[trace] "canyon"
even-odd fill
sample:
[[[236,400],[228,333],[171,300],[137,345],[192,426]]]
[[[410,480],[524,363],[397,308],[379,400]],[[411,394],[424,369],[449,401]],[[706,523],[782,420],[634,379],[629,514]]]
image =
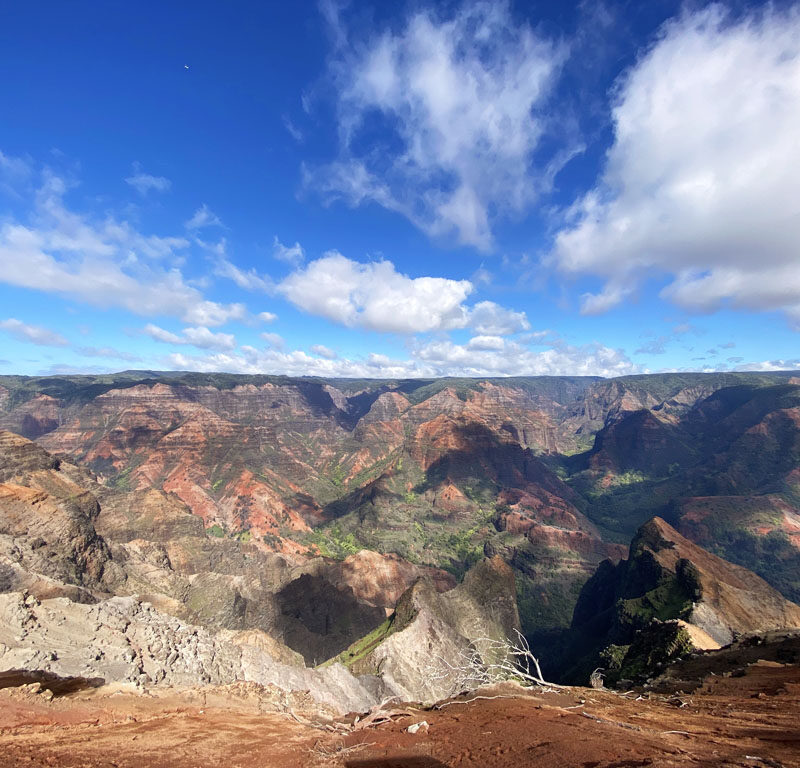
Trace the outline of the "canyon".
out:
[[[739,639],[800,630],[800,380],[796,374],[668,374],[607,380],[587,377],[411,381],[325,380],[218,374],[128,372],[97,377],[0,377],[0,688],[18,691],[58,719],[58,707],[35,696],[72,697],[81,712],[118,686],[121,696],[153,695],[190,702],[199,690],[219,702],[230,689],[243,712],[290,712],[305,721],[336,723],[347,712],[370,712],[390,698],[429,707],[469,689],[502,682],[488,673],[515,663],[514,638],[539,659],[546,679],[582,686],[599,667],[608,686],[661,686],[681,660],[727,652]]]

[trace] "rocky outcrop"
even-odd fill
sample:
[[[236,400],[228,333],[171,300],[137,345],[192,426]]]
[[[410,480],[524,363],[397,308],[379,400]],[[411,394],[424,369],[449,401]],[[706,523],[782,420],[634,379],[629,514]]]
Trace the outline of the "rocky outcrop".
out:
[[[0,590],[25,588],[40,596],[68,595],[75,599],[91,601],[95,593],[106,593],[125,578],[113,562],[108,547],[93,525],[100,509],[97,500],[78,480],[88,480],[78,468],[70,468],[28,440],[8,432],[0,432],[0,511]]]
[[[378,679],[358,678],[336,663],[320,671],[278,661],[275,656],[286,658],[286,652],[277,650],[277,645],[251,633],[235,637],[228,633],[216,634],[201,627],[189,625],[131,597],[116,597],[90,605],[76,604],[63,597],[40,601],[23,593],[13,592],[0,595],[0,675],[9,676],[15,671],[44,672],[64,678],[80,677],[107,683],[128,683],[140,689],[153,686],[196,687],[208,684],[219,685],[248,681],[289,691],[308,690],[322,710],[338,714],[367,710],[380,700],[385,690]]]
[[[572,626],[576,648],[587,657],[577,666],[584,671],[592,664],[610,669],[610,678],[652,674],[653,664],[645,660],[658,657],[658,664],[663,666],[676,656],[711,645],[724,646],[740,635],[777,629],[800,628],[800,607],[784,598],[757,575],[711,554],[686,539],[660,518],[654,518],[641,528],[632,542],[629,557],[615,566],[609,561],[603,563],[583,588],[575,608]],[[655,651],[654,638],[666,638],[666,646]]]
[[[519,626],[513,572],[499,557],[483,560],[468,572],[463,584],[448,592],[439,594],[429,579],[420,579],[402,596],[376,647],[365,646],[363,641],[350,652],[340,656],[357,673],[379,674],[385,685],[401,698],[432,702],[457,692],[461,685],[468,686],[469,672],[465,661],[472,651],[477,651],[483,664],[498,662],[496,643],[513,637]]]

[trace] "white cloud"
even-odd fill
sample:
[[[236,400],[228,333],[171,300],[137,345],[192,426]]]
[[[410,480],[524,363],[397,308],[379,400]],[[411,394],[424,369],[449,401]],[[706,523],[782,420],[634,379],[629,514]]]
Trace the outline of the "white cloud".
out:
[[[273,254],[274,258],[292,265],[296,267],[303,263],[305,259],[305,252],[301,245],[297,242],[292,246],[287,246],[280,242],[276,235],[273,244]]]
[[[471,282],[429,277],[411,278],[397,272],[391,262],[383,261],[364,264],[353,261],[333,251],[291,274],[277,286],[277,291],[301,309],[349,327],[358,327],[378,331],[404,333],[417,333],[463,327],[467,324],[468,312],[462,303],[472,291]]]
[[[219,227],[223,226],[221,221],[217,215],[204,203],[201,207],[197,209],[191,218],[185,222],[185,227],[189,230],[196,230],[214,226]]]
[[[154,340],[164,343],[180,344],[185,342],[180,336],[153,324],[148,324],[144,327],[143,332]]]
[[[196,327],[188,327],[183,329],[183,335],[187,343],[198,348],[227,350],[235,348],[236,344],[235,337],[231,334],[210,331],[207,327],[201,326]]]
[[[416,348],[413,353],[416,358],[429,366],[434,376],[468,376],[579,375],[618,376],[641,372],[641,367],[631,362],[624,352],[596,343],[578,346],[555,342],[545,351],[535,352],[516,342],[488,337],[476,337],[466,345],[459,345],[449,341],[434,341]]]
[[[483,346],[458,345],[448,341],[437,341],[411,348],[411,359],[399,360],[375,352],[358,359],[325,356],[316,348],[312,348],[313,357],[302,350],[287,351],[274,348],[258,350],[250,346],[241,347],[239,354],[223,353],[200,356],[189,356],[178,353],[170,355],[164,363],[176,370],[221,371],[244,373],[265,373],[298,376],[387,378],[427,378],[443,376],[457,376],[580,375],[616,376],[641,372],[641,367],[634,364],[621,352],[596,343],[578,347],[559,343],[542,352],[534,352],[515,342],[504,341],[502,345],[487,343],[485,349],[477,348]]]
[[[745,372],[752,371],[773,371],[796,370],[800,369],[800,358],[794,358],[792,359],[780,359],[768,361],[763,361],[737,365],[732,370]]]
[[[512,334],[530,329],[530,325],[524,312],[519,312],[507,309],[489,301],[484,301],[476,304],[470,313],[469,324],[480,334],[497,336]]]
[[[311,345],[311,350],[314,354],[329,360],[333,360],[337,359],[338,355],[335,351],[323,345],[319,344]]]
[[[220,304],[205,300],[198,289],[187,284],[178,268],[169,264],[177,262],[189,243],[184,238],[143,235],[126,222],[107,217],[98,222],[68,209],[64,203],[65,183],[57,177],[47,176],[34,201],[30,223],[26,225],[9,218],[0,227],[0,282],[20,287],[68,296],[100,308],[119,307],[142,316],[168,315],[199,325],[217,325],[247,316],[243,304]]]
[[[184,328],[181,335],[173,333],[153,324],[147,324],[142,331],[151,338],[159,342],[177,345],[189,345],[204,349],[225,350],[233,350],[236,346],[235,337],[231,334],[211,332],[207,327],[201,326]]]
[[[479,336],[473,337],[468,341],[467,348],[474,350],[489,351],[498,351],[503,350],[505,346],[505,342],[503,338],[499,336],[492,336],[483,335]]]
[[[277,320],[278,316],[274,313],[266,311],[258,313],[258,318],[265,323],[271,323]]]
[[[15,318],[10,318],[0,322],[0,328],[13,337],[21,341],[30,343],[41,346],[68,346],[69,342],[61,335],[45,327],[27,324]]]
[[[322,257],[295,271],[277,285],[276,290],[294,304],[307,312],[324,317],[349,327],[358,327],[370,330],[411,334],[471,327],[480,334],[495,336],[513,334],[531,328],[525,313],[507,309],[493,302],[483,300],[470,309],[463,304],[474,289],[471,281],[429,277],[412,278],[397,272],[393,264],[387,260],[363,264],[349,259],[336,251],[330,251]]]
[[[459,242],[487,250],[492,244],[492,216],[524,211],[554,172],[533,170],[531,156],[542,138],[544,103],[565,53],[511,15],[508,3],[477,2],[461,5],[449,19],[429,11],[416,12],[398,32],[383,31],[365,42],[348,39],[348,30],[333,5],[325,6],[336,46],[330,67],[339,102],[339,128],[342,150],[340,159],[326,167],[305,173],[307,183],[332,196],[341,196],[353,206],[369,200],[403,214],[432,236],[455,235]],[[385,144],[365,143],[364,124],[374,123],[377,114],[393,135]]]
[[[607,281],[599,294],[584,296],[583,310],[588,313],[604,311],[622,301],[645,278],[666,274],[672,278],[661,295],[692,311],[712,311],[724,303],[750,310],[783,310],[800,324],[800,188],[797,170],[800,166],[800,11],[796,7],[782,13],[770,8],[732,24],[718,5],[669,23],[656,43],[618,84],[613,112],[615,135],[602,182],[574,207],[571,224],[558,234],[551,257],[565,273],[591,273]]]
[[[172,186],[170,180],[161,176],[154,176],[143,172],[140,165],[134,162],[132,175],[126,178],[125,182],[134,188],[141,196],[146,196],[149,191],[165,192]]]

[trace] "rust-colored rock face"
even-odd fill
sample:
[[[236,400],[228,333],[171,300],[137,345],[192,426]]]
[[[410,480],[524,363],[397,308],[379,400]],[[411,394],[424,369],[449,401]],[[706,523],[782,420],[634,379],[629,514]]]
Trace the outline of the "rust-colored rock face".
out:
[[[403,477],[402,455],[417,473],[437,472],[442,481],[431,488],[433,505],[444,514],[468,516],[475,505],[447,475],[479,471],[502,486],[518,487],[513,504],[524,506],[525,514],[560,520],[565,525],[591,528],[572,505],[570,490],[539,467],[525,451],[548,452],[562,446],[553,414],[564,410],[562,405],[519,388],[486,383],[464,399],[448,387],[415,405],[399,391],[345,393],[331,385],[295,384],[248,384],[225,389],[158,382],[109,389],[80,406],[58,408],[59,400],[37,395],[4,418],[21,426],[21,419],[35,416],[40,422],[29,430],[47,450],[92,468],[101,480],[126,490],[160,489],[181,499],[209,528],[215,526],[230,534],[246,533],[260,546],[293,555],[308,550],[299,536],[327,519],[326,507],[344,492],[358,490],[367,482]],[[407,491],[419,484],[414,473],[405,472]]]
[[[515,569],[531,607],[523,614],[529,630],[566,624],[577,589],[605,557],[617,561],[624,553],[622,545],[649,516],[666,513],[684,535],[756,570],[787,595],[800,595],[800,534],[800,388],[789,375],[672,375],[615,379],[567,378],[375,382],[301,380],[266,376],[188,375],[137,378],[126,373],[113,380],[51,379],[25,382],[0,378],[0,424],[29,436],[59,459],[92,470],[107,501],[98,526],[126,544],[169,536],[168,557],[195,563],[195,553],[177,544],[175,532],[239,542],[263,554],[274,553],[299,566],[318,553],[352,564],[351,574],[337,582],[374,607],[389,607],[414,574],[445,569],[458,579],[485,554],[500,553]],[[140,549],[130,557],[157,557],[150,549]]]

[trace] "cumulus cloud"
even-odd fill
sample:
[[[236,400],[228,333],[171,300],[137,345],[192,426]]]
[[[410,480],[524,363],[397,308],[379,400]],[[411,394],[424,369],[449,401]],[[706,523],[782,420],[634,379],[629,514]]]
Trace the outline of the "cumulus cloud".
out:
[[[303,310],[349,327],[355,327],[382,332],[412,334],[471,327],[482,335],[507,335],[530,329],[525,313],[507,309],[491,301],[482,301],[470,308],[463,304],[474,288],[470,281],[433,277],[412,278],[398,272],[393,264],[387,260],[365,263],[356,262],[335,251],[331,251],[293,272],[275,287],[277,292]]]
[[[573,207],[570,224],[558,234],[551,257],[565,273],[597,275],[606,281],[600,293],[584,296],[583,312],[602,312],[624,300],[642,280],[660,274],[671,278],[661,295],[692,311],[712,311],[724,303],[749,310],[782,310],[800,324],[800,198],[796,168],[800,167],[800,9],[770,10],[732,22],[717,5],[666,24],[658,41],[617,85],[613,110],[614,136],[602,182]]]
[[[443,376],[459,376],[576,375],[616,376],[641,372],[641,368],[630,361],[623,352],[598,344],[574,346],[554,341],[549,349],[537,353],[514,341],[474,337],[473,342],[462,346],[449,341],[436,341],[411,347],[409,359],[397,359],[373,352],[358,360],[321,354],[319,347],[312,348],[313,356],[301,350],[281,350],[273,347],[259,350],[245,345],[235,353],[220,353],[201,356],[188,356],[178,352],[170,355],[164,363],[176,370],[223,371],[245,373],[267,373],[301,376],[385,378],[427,378]]]
[[[0,322],[0,328],[13,337],[21,341],[30,343],[41,346],[55,346],[59,347],[68,346],[69,342],[61,335],[45,327],[27,324],[15,318],[10,318]]]
[[[564,50],[539,36],[528,24],[513,18],[507,2],[479,2],[460,5],[450,17],[424,9],[411,15],[399,30],[378,32],[365,41],[353,36],[331,2],[324,7],[335,45],[330,71],[337,94],[341,157],[324,168],[306,171],[306,183],[356,206],[369,200],[402,214],[432,236],[455,235],[459,242],[487,250],[492,245],[492,216],[524,211],[552,175],[553,169],[533,169],[532,157],[544,132],[544,104],[564,57]],[[375,125],[380,126],[386,141],[376,139]]]
[[[472,350],[491,351],[489,350],[498,351],[505,349],[505,340],[499,336],[488,336],[487,335],[472,337],[468,342],[467,347]]]
[[[170,180],[164,177],[151,175],[143,172],[139,163],[134,163],[132,175],[126,178],[125,182],[134,188],[138,193],[144,197],[151,191],[162,192],[167,191],[171,186]]]
[[[236,346],[235,338],[232,334],[222,333],[216,333],[203,326],[184,328],[180,335],[174,333],[153,324],[148,324],[143,328],[143,333],[158,342],[176,345],[189,345],[204,349],[225,350],[233,350]]]
[[[47,176],[35,198],[29,224],[9,219],[0,224],[0,281],[15,286],[64,295],[101,308],[120,307],[139,315],[149,316],[160,315],[177,316],[187,322],[199,325],[217,325],[247,316],[244,304],[220,304],[205,299],[197,288],[187,284],[178,268],[173,265],[190,243],[184,238],[144,235],[127,223],[108,216],[99,222],[69,209],[64,202],[65,183],[57,177]]]
[[[469,325],[480,334],[489,335],[508,335],[531,329],[530,325],[524,312],[519,312],[507,309],[489,301],[483,301],[476,304],[469,313]]]
[[[218,216],[204,203],[201,207],[197,209],[191,218],[184,223],[187,230],[198,230],[204,228],[216,226],[221,227],[222,223]]]
[[[271,323],[277,320],[278,316],[274,313],[267,311],[263,311],[258,314],[258,318],[265,323]]]
[[[172,369],[208,372],[219,371],[241,373],[268,373],[301,376],[380,378],[399,378],[421,376],[416,365],[409,361],[394,360],[382,355],[370,355],[361,360],[333,359],[310,355],[302,350],[283,351],[272,348],[260,350],[244,345],[238,354],[221,353],[202,356],[189,356],[178,353],[170,354],[164,363]]]
[[[562,342],[553,342],[548,350],[534,351],[517,342],[487,337],[478,337],[465,345],[459,345],[449,341],[436,341],[417,347],[413,353],[416,358],[430,367],[432,375],[481,376],[552,375],[571,375],[618,376],[641,372],[641,367],[632,363],[623,351],[596,343],[578,346],[569,345]]]
[[[384,261],[361,264],[333,251],[292,273],[277,286],[278,292],[299,308],[349,327],[358,327],[378,331],[404,333],[415,333],[465,327],[468,314],[463,302],[472,290],[471,282],[429,277],[411,278],[396,271],[392,262]]]

